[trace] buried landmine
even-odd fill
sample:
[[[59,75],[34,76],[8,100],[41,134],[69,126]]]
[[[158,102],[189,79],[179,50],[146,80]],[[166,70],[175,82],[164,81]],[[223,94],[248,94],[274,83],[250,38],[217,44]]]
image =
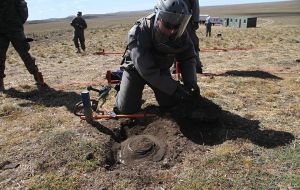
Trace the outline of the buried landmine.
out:
[[[159,113],[157,117],[152,118],[148,118],[144,121],[140,119],[127,120],[121,123],[120,127],[114,130],[114,135],[112,135],[106,147],[106,169],[113,170],[126,166],[131,167],[143,167],[151,165],[151,167],[168,168],[175,166],[178,163],[182,161],[182,157],[186,151],[192,151],[191,147],[196,145],[198,150],[201,149],[198,145],[211,144],[210,141],[218,142],[220,137],[219,134],[220,128],[223,126],[221,116],[222,112],[221,108],[212,102],[204,98],[200,98],[194,106],[194,109],[191,109],[191,105],[181,105],[173,109],[172,112],[163,113]],[[203,145],[203,151],[206,151]]]
[[[118,152],[117,159],[120,163],[125,164],[130,164],[138,160],[153,161],[157,162],[161,160],[164,156],[166,151],[166,145],[163,141],[163,140],[158,139],[154,136],[150,135],[138,135],[132,137],[121,143],[121,147],[119,151]]]

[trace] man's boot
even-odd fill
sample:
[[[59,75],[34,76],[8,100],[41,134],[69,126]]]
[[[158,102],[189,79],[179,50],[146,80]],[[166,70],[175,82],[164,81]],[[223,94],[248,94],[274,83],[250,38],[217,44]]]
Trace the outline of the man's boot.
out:
[[[41,72],[38,72],[34,74],[34,78],[36,82],[36,84],[39,90],[40,89],[46,89],[50,87],[44,82],[43,76]]]
[[[0,92],[3,92],[5,90],[4,87],[4,83],[3,78],[0,78]]]

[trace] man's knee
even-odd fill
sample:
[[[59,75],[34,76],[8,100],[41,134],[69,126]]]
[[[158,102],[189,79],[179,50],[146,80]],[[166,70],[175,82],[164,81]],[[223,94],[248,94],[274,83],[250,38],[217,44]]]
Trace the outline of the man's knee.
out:
[[[141,104],[138,103],[138,101],[132,102],[128,99],[126,99],[119,94],[118,94],[116,98],[116,105],[115,105],[117,109],[118,112],[120,113],[127,114],[131,114],[139,112],[141,108]]]
[[[121,113],[129,114],[138,112],[141,108],[142,102],[142,93],[144,86],[144,82],[140,79],[138,75],[132,71],[128,72],[126,70],[123,74],[121,83],[120,90],[117,95],[116,100],[116,105],[118,109]]]

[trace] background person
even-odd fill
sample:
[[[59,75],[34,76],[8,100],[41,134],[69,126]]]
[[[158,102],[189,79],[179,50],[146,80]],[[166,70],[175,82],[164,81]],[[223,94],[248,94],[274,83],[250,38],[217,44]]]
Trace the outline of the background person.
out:
[[[212,25],[211,18],[209,15],[206,19],[205,23],[206,27],[206,37],[209,37],[207,36],[211,37],[211,29]]]
[[[3,79],[5,76],[4,72],[5,70],[6,53],[8,49],[10,42],[23,61],[28,71],[33,75],[38,87],[45,87],[46,85],[43,80],[42,76],[37,67],[35,63],[35,58],[30,55],[29,52],[30,46],[25,37],[23,24],[25,23],[28,17],[28,9],[26,1],[22,0],[1,0],[0,3],[0,91],[4,91],[4,86]]]
[[[72,20],[71,25],[72,26],[74,27],[74,39],[73,37],[74,44],[77,49],[77,53],[80,53],[81,51],[79,46],[79,42],[82,50],[85,51],[86,47],[85,46],[85,42],[84,31],[87,27],[86,21],[82,18],[82,12],[78,12],[76,17]]]
[[[196,53],[193,44],[185,30],[191,16],[187,6],[184,0],[158,0],[157,4],[155,8],[155,12],[137,21],[135,25],[130,30],[128,34],[128,45],[126,61],[123,65],[124,69],[119,91],[117,95],[115,111],[119,113],[128,114],[139,112],[142,104],[142,94],[145,84],[150,85],[161,108],[169,108],[173,106],[196,97],[200,96],[200,91],[197,85],[196,66]],[[175,61],[181,62],[180,67],[183,79],[183,85],[173,79],[170,72],[170,68]]]

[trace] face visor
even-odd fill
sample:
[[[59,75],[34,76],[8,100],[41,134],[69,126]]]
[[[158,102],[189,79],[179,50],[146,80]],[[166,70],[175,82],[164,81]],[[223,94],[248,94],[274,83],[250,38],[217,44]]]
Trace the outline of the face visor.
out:
[[[164,11],[159,10],[156,14],[154,31],[155,33],[155,39],[157,42],[164,43],[170,41],[176,40],[176,39],[181,37],[186,28],[187,24],[188,24],[191,17],[191,14],[185,15],[187,14],[181,14]]]

